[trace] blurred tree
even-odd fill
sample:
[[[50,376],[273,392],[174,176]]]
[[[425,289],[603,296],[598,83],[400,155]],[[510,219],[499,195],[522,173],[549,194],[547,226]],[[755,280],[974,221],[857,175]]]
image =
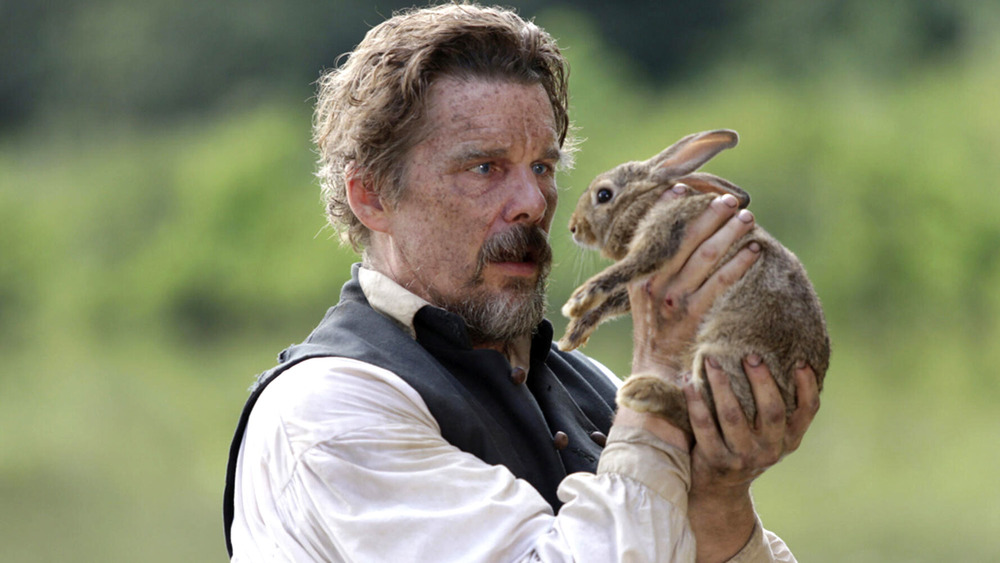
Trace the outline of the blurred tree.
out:
[[[871,2],[864,0],[835,0],[820,2],[802,2],[795,0],[775,0],[755,3],[752,9],[745,9],[745,18],[731,28],[735,35],[730,41],[746,47],[735,53],[745,57],[765,61],[786,72],[798,74],[825,71],[825,66],[816,63],[838,56],[864,62],[864,67],[871,72],[892,74],[932,60],[952,57],[965,46],[973,22],[982,10],[997,11],[990,7],[970,9],[969,5],[941,0]]]
[[[320,69],[333,66],[339,54],[351,49],[370,27],[411,2],[401,0],[316,2],[309,0],[220,0],[213,2],[154,0],[138,3],[122,0],[23,2],[4,0],[0,7],[0,131],[43,118],[65,122],[66,117],[102,122],[112,119],[154,121],[284,94],[305,100]],[[719,58],[750,57],[764,59],[789,72],[810,71],[828,50],[846,49],[853,55],[876,63],[873,68],[899,68],[961,49],[979,11],[996,9],[938,0],[871,2],[859,0],[744,2],[721,0],[690,2],[636,0],[611,3],[595,0],[568,1],[518,0],[508,2],[528,17],[557,5],[590,14],[610,48],[624,53],[654,82],[674,81],[700,74]]]
[[[4,0],[0,4],[0,130],[4,126],[24,121],[32,112],[46,78],[42,76],[46,65],[42,59],[40,34],[45,31],[47,24],[44,17],[46,9],[41,3]]]

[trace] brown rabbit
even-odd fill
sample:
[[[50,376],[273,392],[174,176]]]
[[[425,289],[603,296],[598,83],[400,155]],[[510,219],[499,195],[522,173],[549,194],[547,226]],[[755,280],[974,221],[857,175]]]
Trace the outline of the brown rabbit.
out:
[[[600,322],[630,310],[627,286],[658,271],[678,250],[687,225],[707,208],[717,194],[733,194],[745,208],[751,198],[741,188],[719,177],[694,171],[721,151],[736,145],[739,139],[735,131],[719,130],[689,135],[645,162],[628,162],[598,176],[581,197],[569,224],[577,244],[601,249],[603,255],[617,261],[579,287],[561,310],[571,320],[559,347],[567,351],[584,344]],[[741,360],[752,353],[760,356],[769,368],[781,392],[788,414],[797,406],[793,375],[796,363],[804,360],[815,372],[820,388],[829,364],[830,344],[820,303],[800,261],[760,227],[756,226],[731,247],[721,263],[755,240],[761,246],[761,254],[745,275],[717,299],[703,318],[694,341],[680,359],[681,366],[690,366],[691,374],[714,414],[710,385],[705,384],[704,362],[707,355],[720,363],[750,423],[756,419],[756,404]],[[617,403],[639,411],[662,415],[688,434],[692,433],[682,388],[652,375],[633,374],[618,391]],[[661,199],[661,195],[679,182],[692,188],[680,199]]]

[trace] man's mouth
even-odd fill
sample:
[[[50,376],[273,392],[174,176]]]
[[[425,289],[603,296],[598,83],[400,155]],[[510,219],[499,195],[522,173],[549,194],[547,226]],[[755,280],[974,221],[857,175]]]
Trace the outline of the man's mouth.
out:
[[[531,249],[517,254],[511,253],[500,256],[494,256],[488,263],[492,266],[497,266],[504,274],[515,276],[533,276],[537,274],[540,268],[539,261],[540,252],[535,249]]]
[[[533,264],[538,262],[541,252],[535,248],[529,248],[519,252],[513,252],[515,251],[501,253],[500,255],[492,256],[489,261],[492,263],[529,263]]]
[[[551,249],[548,243],[546,232],[538,227],[513,227],[512,229],[489,239],[480,253],[480,267],[488,264],[500,266],[505,271],[513,275],[534,275],[541,271],[545,274],[551,262]]]

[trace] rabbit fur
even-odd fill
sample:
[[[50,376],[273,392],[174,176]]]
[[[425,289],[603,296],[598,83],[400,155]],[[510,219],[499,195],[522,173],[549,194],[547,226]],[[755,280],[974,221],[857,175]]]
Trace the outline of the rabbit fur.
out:
[[[600,322],[629,311],[628,284],[650,277],[677,253],[688,224],[702,213],[719,194],[729,193],[737,197],[742,208],[749,204],[749,195],[737,186],[715,175],[694,172],[722,150],[737,145],[739,135],[727,129],[691,134],[645,162],[627,162],[597,176],[580,199],[569,223],[577,244],[598,248],[615,263],[588,280],[574,292],[561,311],[571,320],[558,346],[567,351],[583,345]],[[762,358],[776,381],[789,415],[797,405],[793,374],[797,363],[803,361],[813,368],[820,390],[829,364],[830,343],[820,302],[798,258],[757,225],[733,245],[718,264],[726,263],[737,251],[755,241],[762,252],[744,276],[718,297],[703,318],[695,338],[679,360],[678,373],[690,371],[690,376],[715,415],[714,403],[703,365],[707,356],[715,359],[730,379],[731,386],[749,422],[755,424],[756,403],[741,361],[752,353]],[[680,384],[650,374],[632,374],[618,392],[617,404],[664,417],[691,435],[686,402]],[[692,188],[678,199],[661,199],[661,195],[679,182]]]

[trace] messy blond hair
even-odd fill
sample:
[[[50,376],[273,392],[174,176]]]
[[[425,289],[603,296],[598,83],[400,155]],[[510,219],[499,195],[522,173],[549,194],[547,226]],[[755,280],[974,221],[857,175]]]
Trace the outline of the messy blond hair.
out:
[[[372,29],[339,67],[324,73],[320,78],[313,127],[313,139],[319,151],[318,172],[329,221],[357,251],[368,244],[370,232],[354,215],[347,202],[345,175],[348,166],[361,173],[368,187],[391,204],[399,201],[402,194],[403,156],[418,140],[428,91],[433,81],[441,77],[496,79],[543,86],[552,107],[561,147],[569,148],[568,87],[568,65],[552,37],[544,30],[507,9],[469,4],[449,4],[398,13]]]

